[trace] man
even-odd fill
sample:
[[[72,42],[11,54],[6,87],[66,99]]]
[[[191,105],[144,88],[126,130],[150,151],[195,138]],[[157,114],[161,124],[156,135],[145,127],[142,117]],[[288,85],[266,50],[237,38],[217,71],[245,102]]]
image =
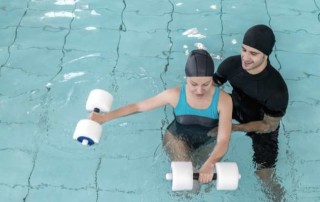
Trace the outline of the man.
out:
[[[256,25],[247,30],[244,36],[241,55],[231,56],[222,62],[214,75],[214,79],[217,84],[221,85],[228,81],[233,89],[231,95],[233,103],[233,119],[237,120],[240,124],[233,124],[232,131],[240,131],[247,132],[247,135],[252,138],[254,154],[253,159],[256,165],[258,175],[265,181],[271,181],[265,177],[271,175],[277,159],[278,151],[278,136],[280,120],[285,114],[288,103],[288,90],[285,81],[277,70],[270,64],[269,57],[275,43],[275,37],[273,32],[268,26],[262,25]]]

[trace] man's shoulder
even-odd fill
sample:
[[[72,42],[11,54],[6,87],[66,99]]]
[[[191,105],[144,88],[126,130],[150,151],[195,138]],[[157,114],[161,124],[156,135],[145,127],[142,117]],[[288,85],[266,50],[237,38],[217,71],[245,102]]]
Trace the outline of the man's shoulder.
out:
[[[230,71],[235,69],[241,67],[241,56],[239,55],[233,55],[235,56],[230,56],[223,60],[221,64],[219,65],[218,70],[219,71]]]
[[[288,94],[288,90],[287,85],[284,79],[278,70],[274,68],[274,67],[270,65],[269,68],[268,80],[265,86],[266,87],[265,92],[268,97],[269,100],[273,100],[272,101],[271,103],[276,102],[278,102],[273,104],[276,105],[281,105],[282,102],[283,108],[286,108],[288,103],[288,99],[289,95]]]
[[[239,55],[232,55],[234,56],[230,56],[225,59],[222,63],[228,63],[237,65],[241,64],[241,56]]]
[[[268,71],[269,69],[269,74],[268,74],[270,79],[272,80],[272,84],[273,83],[277,82],[277,85],[282,85],[286,86],[286,84],[283,77],[277,69],[276,69],[271,65],[269,65]]]

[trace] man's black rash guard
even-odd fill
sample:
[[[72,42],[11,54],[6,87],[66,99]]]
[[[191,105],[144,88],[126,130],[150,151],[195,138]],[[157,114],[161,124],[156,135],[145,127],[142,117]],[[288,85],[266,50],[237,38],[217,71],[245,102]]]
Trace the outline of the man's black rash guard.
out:
[[[273,117],[281,117],[285,114],[288,103],[288,91],[286,83],[278,71],[272,67],[268,59],[267,67],[260,73],[253,75],[243,69],[241,61],[241,55],[232,56],[223,61],[219,66],[213,77],[215,81],[219,86],[228,81],[233,88],[231,96],[232,96],[233,104],[234,108],[245,113],[240,116],[244,116],[243,123],[256,120],[262,120],[265,113],[266,114]]]

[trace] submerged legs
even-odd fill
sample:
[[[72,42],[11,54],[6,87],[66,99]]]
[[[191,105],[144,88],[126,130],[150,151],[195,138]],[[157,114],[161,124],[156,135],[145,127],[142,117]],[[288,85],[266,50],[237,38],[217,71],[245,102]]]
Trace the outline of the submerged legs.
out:
[[[163,145],[171,161],[191,161],[191,149],[187,144],[185,141],[179,139],[173,135],[168,131],[166,131],[166,133],[163,139]]]
[[[285,197],[284,199],[285,194],[285,190],[283,186],[280,183],[277,177],[275,170],[275,168],[262,168],[264,169],[260,169],[256,170],[256,174],[260,179],[262,182],[263,190],[266,195],[270,201],[277,202],[285,201]]]

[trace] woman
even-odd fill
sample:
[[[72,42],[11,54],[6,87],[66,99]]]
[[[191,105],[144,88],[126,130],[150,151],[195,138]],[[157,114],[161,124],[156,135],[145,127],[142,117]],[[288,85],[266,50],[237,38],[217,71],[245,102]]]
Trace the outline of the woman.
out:
[[[220,160],[227,151],[231,133],[232,117],[232,102],[230,96],[216,87],[213,82],[214,66],[213,60],[207,51],[203,50],[193,50],[190,54],[187,61],[185,69],[186,75],[186,84],[184,85],[168,89],[151,98],[132,104],[120,108],[105,114],[101,115],[97,113],[92,113],[89,117],[93,120],[102,123],[121,117],[136,113],[148,111],[168,104],[174,108],[175,119],[168,127],[163,140],[163,144],[172,161],[192,161],[192,152],[201,146],[216,140],[216,144],[213,149],[210,155],[202,165],[199,171],[199,183],[207,183],[211,181],[213,176],[214,164]],[[217,137],[208,136],[210,130],[217,127],[219,124]]]

